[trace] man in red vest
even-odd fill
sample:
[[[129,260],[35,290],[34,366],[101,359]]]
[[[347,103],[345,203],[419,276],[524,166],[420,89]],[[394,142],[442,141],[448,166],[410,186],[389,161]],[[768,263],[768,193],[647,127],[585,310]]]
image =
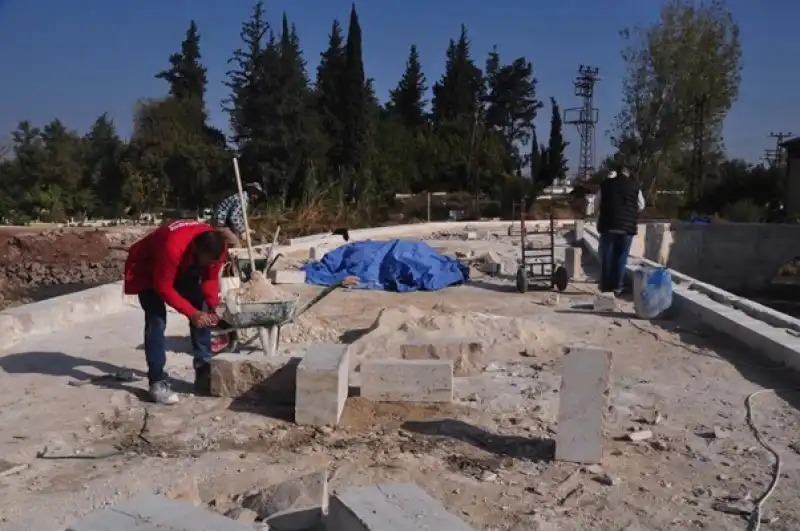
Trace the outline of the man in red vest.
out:
[[[126,294],[137,295],[145,316],[144,347],[148,371],[150,397],[158,404],[173,404],[178,403],[178,395],[172,391],[165,371],[166,357],[165,333],[167,313],[166,306],[170,306],[189,319],[195,372],[195,393],[208,395],[210,382],[211,328],[219,322],[217,308],[220,303],[219,288],[219,274],[225,259],[227,248],[225,237],[208,224],[193,220],[176,220],[158,228],[131,247],[125,266],[124,290]]]

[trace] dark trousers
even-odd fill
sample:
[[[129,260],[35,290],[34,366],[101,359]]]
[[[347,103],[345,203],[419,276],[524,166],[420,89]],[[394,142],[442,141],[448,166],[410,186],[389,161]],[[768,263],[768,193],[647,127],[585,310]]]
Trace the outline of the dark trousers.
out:
[[[164,380],[168,377],[165,371],[166,359],[166,347],[165,332],[167,321],[167,308],[162,298],[154,290],[148,290],[139,294],[139,302],[145,314],[144,345],[145,355],[148,368],[148,378],[151,385],[155,382]],[[211,330],[207,328],[198,328],[190,325],[190,336],[195,369],[207,363],[212,359],[211,338]],[[187,275],[177,281],[175,287],[178,292],[197,308],[205,310],[207,306],[200,287],[200,275]]]
[[[600,288],[601,292],[622,291],[626,266],[633,237],[632,235],[621,233],[611,233],[607,232],[600,235],[599,248],[599,255],[601,266],[601,273]]]

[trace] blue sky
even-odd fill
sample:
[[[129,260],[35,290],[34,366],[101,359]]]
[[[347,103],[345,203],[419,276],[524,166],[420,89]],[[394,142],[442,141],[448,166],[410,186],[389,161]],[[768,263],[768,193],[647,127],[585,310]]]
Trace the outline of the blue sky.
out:
[[[166,66],[169,54],[177,50],[190,20],[195,19],[201,32],[203,60],[209,71],[208,106],[214,124],[226,130],[227,118],[218,104],[227,94],[222,82],[231,53],[237,46],[240,26],[252,10],[252,0],[71,0],[0,0],[0,137],[11,131],[20,120],[27,119],[39,126],[56,117],[82,132],[102,112],[109,112],[124,135],[130,134],[132,109],[138,98],[164,95],[167,87],[153,75]],[[480,67],[493,44],[507,60],[523,54],[533,62],[541,100],[554,95],[563,108],[578,105],[571,82],[580,63],[599,66],[602,79],[596,89],[596,104],[600,111],[598,130],[598,158],[611,149],[605,133],[619,106],[623,66],[619,56],[621,28],[656,20],[660,0],[560,0],[548,3],[525,0],[435,0],[362,0],[356,2],[363,30],[365,69],[383,100],[401,75],[410,44],[417,44],[429,82],[440,78],[448,39],[457,36],[461,22],[467,25],[473,44],[473,51]],[[729,4],[741,25],[744,48],[744,70],[740,97],[726,123],[726,143],[730,154],[756,161],[771,144],[769,131],[793,131],[800,136],[800,108],[795,97],[800,71],[789,66],[798,41],[796,21],[800,15],[800,2],[777,1],[767,10],[764,3],[747,0],[730,0]],[[333,19],[338,17],[346,29],[350,0],[268,0],[267,7],[271,22],[278,27],[284,9],[298,28],[310,72],[314,72]],[[570,126],[566,129],[571,167],[577,166],[577,134]],[[548,134],[549,109],[544,109],[537,122],[540,138]]]

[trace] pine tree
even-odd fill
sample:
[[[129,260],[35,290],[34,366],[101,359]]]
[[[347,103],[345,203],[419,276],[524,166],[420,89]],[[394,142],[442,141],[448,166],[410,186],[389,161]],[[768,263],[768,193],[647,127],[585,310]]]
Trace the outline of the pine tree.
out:
[[[242,24],[240,35],[242,46],[234,52],[228,63],[234,66],[227,74],[226,86],[231,90],[231,97],[223,103],[223,109],[229,114],[233,140],[238,148],[241,159],[242,172],[251,180],[260,181],[263,186],[267,184],[261,168],[261,162],[267,160],[268,156],[270,123],[266,110],[270,108],[272,96],[264,65],[267,42],[270,31],[262,1],[257,1],[249,19]]]
[[[514,169],[515,173],[519,174],[527,158],[520,151],[520,146],[530,141],[533,128],[533,123],[542,104],[537,100],[535,91],[536,81],[533,77],[532,64],[521,57],[508,64],[502,64],[498,53],[495,48],[489,55],[486,66],[487,93],[484,98],[486,106],[486,125],[500,135],[507,149],[511,165]]]
[[[531,130],[531,137],[530,141],[531,145],[531,149],[529,157],[529,161],[530,176],[532,181],[536,182],[542,167],[542,152],[538,143],[538,138],[537,138],[535,125],[532,125]]]
[[[357,12],[354,3],[351,8],[351,12],[345,49],[345,63],[342,90],[343,129],[342,166],[353,177],[348,184],[347,194],[352,199],[356,199],[364,190],[364,183],[359,183],[356,177],[360,178],[364,176],[366,168],[364,167],[368,126],[367,118],[367,104],[370,97],[364,71],[362,52],[362,34]]]
[[[83,139],[84,145],[84,171],[83,188],[93,190],[99,202],[98,214],[115,217],[122,214],[122,196],[125,183],[125,176],[121,166],[124,145],[117,133],[113,122],[105,112],[94,123]]]
[[[207,70],[200,62],[201,57],[200,50],[200,37],[196,23],[192,20],[181,45],[181,52],[172,54],[169,59],[170,67],[156,74],[156,78],[166,80],[170,85],[169,94],[181,102],[190,102],[196,106],[199,113],[204,112],[204,98],[207,81]],[[201,119],[205,119],[204,113]]]
[[[345,64],[345,50],[341,27],[338,21],[334,19],[329,37],[328,48],[321,55],[317,70],[315,86],[316,108],[321,124],[321,128],[327,145],[325,161],[327,165],[328,173],[337,172],[343,163],[342,146],[343,122],[343,84]]]
[[[220,176],[220,164],[225,154],[225,146],[220,144],[219,131],[208,126],[204,99],[207,81],[205,67],[201,64],[200,37],[196,23],[192,21],[181,44],[181,52],[172,54],[169,59],[170,68],[156,74],[156,78],[165,80],[169,85],[169,98],[163,102],[151,102],[149,112],[158,117],[162,124],[169,124],[171,131],[155,131],[145,128],[148,134],[154,133],[155,137],[148,140],[139,138],[139,146],[149,145],[149,153],[157,153],[165,161],[162,165],[169,189],[177,206],[200,209],[207,205],[209,190],[217,187]]]
[[[277,57],[276,69],[273,76],[275,81],[273,92],[274,97],[273,154],[271,165],[275,173],[270,183],[285,201],[296,202],[302,198],[305,166],[309,155],[308,123],[306,119],[309,96],[308,78],[296,28],[289,23],[286,13],[284,13],[280,38],[276,45]]]
[[[388,107],[391,112],[397,115],[405,126],[415,130],[426,123],[425,108],[426,103],[425,96],[427,91],[426,80],[421,65],[417,47],[413,44],[410,49],[405,71],[396,88],[390,92]]]
[[[436,123],[442,123],[449,120],[465,119],[469,121],[473,121],[481,108],[481,100],[483,96],[484,86],[483,73],[473,62],[470,51],[470,43],[467,33],[466,27],[462,25],[458,41],[451,40],[448,47],[445,71],[441,79],[435,83],[433,87],[432,110],[433,118]]]
[[[552,106],[550,137],[548,143],[548,166],[547,177],[549,180],[549,184],[565,178],[568,170],[567,162],[565,154],[565,149],[568,144],[564,141],[562,127],[562,120],[559,106],[555,99],[551,97],[551,108]]]

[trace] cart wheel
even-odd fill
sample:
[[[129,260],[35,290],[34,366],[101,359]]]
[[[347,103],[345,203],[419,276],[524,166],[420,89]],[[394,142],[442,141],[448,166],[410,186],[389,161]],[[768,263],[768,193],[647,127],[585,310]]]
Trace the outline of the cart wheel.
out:
[[[235,352],[238,347],[238,338],[236,332],[230,332],[228,333],[218,334],[212,337],[211,348],[212,346],[212,354],[215,355],[225,353]]]
[[[568,273],[565,267],[559,265],[556,269],[553,275],[553,283],[556,288],[560,291],[564,291],[567,286],[569,278],[568,277]]]
[[[520,267],[517,271],[516,278],[516,284],[517,288],[520,293],[526,293],[528,290],[528,278],[527,273],[524,267]]]

